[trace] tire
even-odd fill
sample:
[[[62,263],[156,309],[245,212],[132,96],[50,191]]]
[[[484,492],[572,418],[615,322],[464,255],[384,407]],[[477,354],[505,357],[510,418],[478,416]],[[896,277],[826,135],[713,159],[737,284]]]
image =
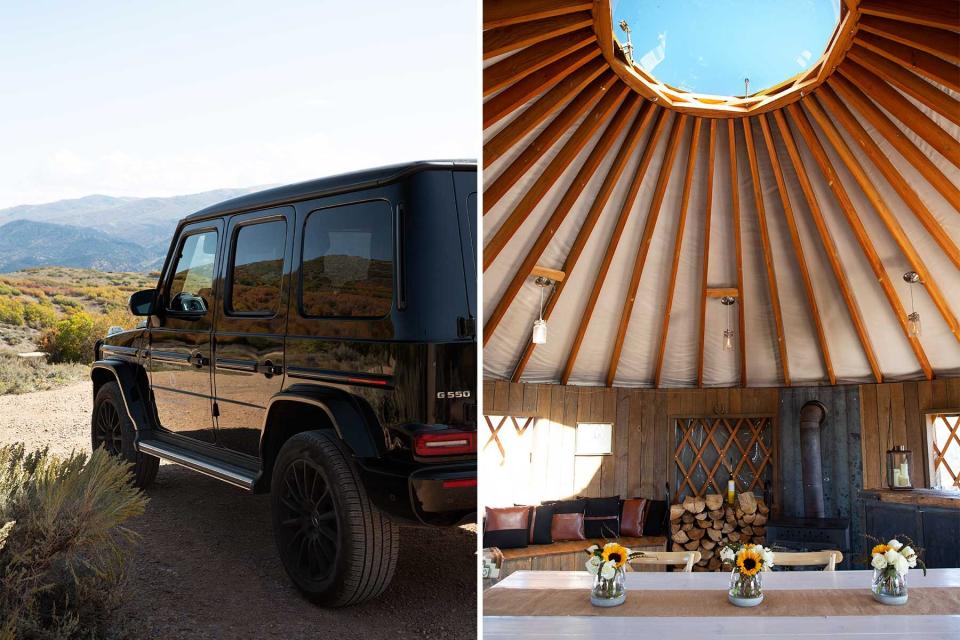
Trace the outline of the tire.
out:
[[[148,487],[156,477],[159,465],[159,458],[139,453],[135,447],[135,428],[128,415],[119,387],[116,382],[107,382],[99,389],[95,397],[91,423],[91,441],[92,449],[105,448],[110,454],[123,459],[132,464],[133,481],[135,486],[142,489]]]
[[[275,541],[285,570],[301,593],[312,602],[329,607],[354,605],[379,596],[388,586],[395,572],[399,547],[399,529],[369,501],[348,452],[332,431],[311,431],[295,435],[284,444],[276,459],[272,476],[271,505]]]

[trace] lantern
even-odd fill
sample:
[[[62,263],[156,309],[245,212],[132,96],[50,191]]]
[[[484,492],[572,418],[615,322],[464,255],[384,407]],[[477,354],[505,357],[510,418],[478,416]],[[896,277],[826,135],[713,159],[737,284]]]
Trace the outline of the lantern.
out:
[[[910,477],[910,467],[912,463],[912,452],[901,445],[897,445],[887,451],[887,483],[889,488],[897,490],[912,489]]]

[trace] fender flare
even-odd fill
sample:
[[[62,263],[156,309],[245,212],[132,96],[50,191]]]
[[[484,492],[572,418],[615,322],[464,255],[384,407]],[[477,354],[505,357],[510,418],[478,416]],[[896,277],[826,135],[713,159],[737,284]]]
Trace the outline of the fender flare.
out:
[[[357,458],[370,458],[380,456],[384,448],[382,430],[371,409],[363,406],[362,401],[343,391],[326,387],[318,387],[311,385],[293,385],[273,396],[267,406],[260,442],[260,457],[264,459],[272,411],[275,404],[282,402],[291,402],[305,404],[318,408],[326,414],[337,434]]]
[[[106,371],[116,380],[129,418],[137,431],[150,429],[151,423],[149,419],[145,402],[137,380],[137,372],[138,366],[118,360],[107,359],[94,362],[91,366],[91,381],[95,380],[98,371]]]

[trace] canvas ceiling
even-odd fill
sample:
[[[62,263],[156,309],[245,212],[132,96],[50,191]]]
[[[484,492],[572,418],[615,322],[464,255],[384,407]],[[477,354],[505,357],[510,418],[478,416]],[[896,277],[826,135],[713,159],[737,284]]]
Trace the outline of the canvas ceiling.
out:
[[[486,378],[596,385],[608,384],[614,345],[640,242],[678,111],[650,105],[642,97],[636,115],[628,118],[535,263],[561,271],[633,122],[651,108],[657,111],[633,149],[568,278],[548,320],[549,342],[533,349],[519,376],[514,376],[529,341],[541,296],[531,277],[526,278],[483,347]],[[707,287],[737,286],[728,119],[701,118],[698,145],[691,147],[695,115],[683,122],[662,203],[611,382],[617,387],[654,386],[661,336],[669,326],[658,386],[695,387],[702,356],[702,386],[737,386],[742,382],[739,343],[733,353],[722,349],[721,336],[728,323],[728,310],[715,298],[707,298],[702,355],[700,333],[709,140],[714,126],[715,146]],[[744,347],[747,386],[799,385],[831,383],[760,122],[757,116],[733,119],[742,249],[743,289],[733,310],[732,330],[739,331],[737,313],[745,313]],[[837,199],[792,117],[786,119],[860,313],[884,381],[925,378],[918,359]],[[818,232],[775,117],[765,115],[783,173],[836,383],[877,381]],[[614,119],[610,116],[596,131],[484,271],[484,314],[487,321],[580,170]],[[910,289],[901,274],[914,268],[812,114],[811,106],[833,116],[818,90],[798,101],[860,218],[903,307],[911,309]],[[960,312],[960,271],[844,126],[834,125],[923,261],[952,312]],[[953,244],[960,242],[960,213],[838,91],[824,89],[839,97],[913,190]],[[919,341],[935,376],[960,376],[960,343],[924,285],[915,285],[913,294],[924,327]],[[659,118],[666,119],[623,229],[567,378],[563,380],[575,337],[635,171]],[[584,119],[580,117],[563,133],[483,216],[485,245],[492,239]],[[787,358],[786,373],[780,351],[743,124],[751,127]],[[960,170],[909,127],[884,110],[902,132],[954,186],[960,184]],[[484,170],[485,189],[492,185],[553,120],[548,117]],[[684,184],[691,150],[695,161],[668,325],[664,323]],[[901,94],[936,123],[954,146],[960,138],[960,127],[905,92]],[[536,101],[538,95],[485,130],[485,144]],[[960,95],[941,84],[930,83],[955,101]],[[625,109],[637,96],[629,90],[618,108]],[[487,68],[507,56],[488,59]]]

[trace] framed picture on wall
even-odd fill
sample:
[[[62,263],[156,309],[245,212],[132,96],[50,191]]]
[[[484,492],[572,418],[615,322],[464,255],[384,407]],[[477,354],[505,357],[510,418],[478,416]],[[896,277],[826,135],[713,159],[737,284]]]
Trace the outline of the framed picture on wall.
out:
[[[576,424],[576,434],[575,455],[581,456],[612,455],[612,423],[584,423]]]

